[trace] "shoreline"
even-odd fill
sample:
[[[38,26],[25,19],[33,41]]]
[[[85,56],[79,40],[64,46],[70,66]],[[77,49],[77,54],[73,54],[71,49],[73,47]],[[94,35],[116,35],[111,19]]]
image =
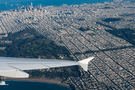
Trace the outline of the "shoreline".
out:
[[[62,83],[60,83],[62,82],[57,80],[51,79],[43,79],[29,78],[6,78],[5,80],[19,81],[23,81],[36,82],[40,82],[53,84],[60,85],[68,88],[72,90],[68,84]]]
[[[30,6],[31,2],[35,5],[32,5],[35,7],[41,4],[42,6],[43,7],[54,6],[58,7],[64,5],[65,4],[69,6],[72,5],[80,5],[85,3],[89,4],[93,4],[100,3],[108,2],[110,0],[101,0],[103,1],[100,0],[96,2],[90,1],[89,3],[88,1],[80,2],[71,3],[65,2],[57,4],[52,4],[52,2],[45,2],[41,3],[43,2],[37,3],[37,1],[29,1],[25,2],[28,4],[23,4],[25,3],[21,2],[17,5],[21,5],[18,7],[26,6],[24,7],[29,6]],[[5,3],[0,3],[0,5],[3,5],[6,9],[5,10],[3,9],[4,8],[0,9],[0,11],[6,11],[15,10],[18,8],[15,4],[18,2],[12,2],[14,3],[10,2],[8,6],[5,5]],[[112,2],[113,0],[110,1]],[[45,3],[50,3],[48,4]],[[12,5],[14,6],[11,6]]]

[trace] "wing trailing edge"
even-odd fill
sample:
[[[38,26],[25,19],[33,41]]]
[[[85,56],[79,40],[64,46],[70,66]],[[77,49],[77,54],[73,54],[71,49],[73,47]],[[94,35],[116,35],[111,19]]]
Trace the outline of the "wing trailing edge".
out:
[[[29,76],[30,75],[24,72],[25,71],[13,70],[3,70],[5,71],[0,71],[0,76],[8,77],[15,78],[28,78]]]

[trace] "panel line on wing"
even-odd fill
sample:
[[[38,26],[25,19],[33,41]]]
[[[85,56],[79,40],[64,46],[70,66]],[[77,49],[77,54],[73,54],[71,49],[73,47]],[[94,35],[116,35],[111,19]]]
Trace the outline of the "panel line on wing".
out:
[[[50,67],[41,63],[42,65],[47,67],[50,68]]]
[[[18,70],[22,70],[21,69],[10,65],[9,66]]]
[[[34,69],[32,70],[37,69],[41,69],[50,68],[50,67],[41,63],[10,63],[9,65],[14,68],[21,70],[31,70]]]

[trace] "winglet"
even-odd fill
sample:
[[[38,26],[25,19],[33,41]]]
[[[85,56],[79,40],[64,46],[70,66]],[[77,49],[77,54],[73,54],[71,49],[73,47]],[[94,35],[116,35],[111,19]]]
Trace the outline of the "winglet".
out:
[[[86,71],[87,71],[88,67],[88,62],[92,60],[94,57],[89,57],[91,58],[84,59],[80,61],[77,62],[79,62],[81,67]]]

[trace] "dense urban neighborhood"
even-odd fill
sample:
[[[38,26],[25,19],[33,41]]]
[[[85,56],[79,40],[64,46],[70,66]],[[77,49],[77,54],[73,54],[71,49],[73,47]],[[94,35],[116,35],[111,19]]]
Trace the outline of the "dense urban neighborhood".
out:
[[[33,38],[34,43],[26,40],[27,44],[27,54],[29,52],[39,50],[39,48],[33,49],[28,49],[29,48],[37,47],[36,44],[43,46],[47,45],[43,41],[48,42],[53,46],[55,42],[54,48],[50,48],[50,46],[47,47],[51,49],[44,49],[50,51],[57,48],[63,48],[63,52],[61,49],[56,50],[59,54],[50,53],[51,58],[64,59],[64,58],[73,60],[78,61],[90,57],[94,56],[95,57],[89,64],[87,73],[80,67],[71,67],[54,69],[40,70],[41,74],[49,72],[50,74],[40,77],[43,79],[47,79],[52,74],[50,72],[62,73],[66,72],[70,73],[65,78],[59,74],[55,75],[55,78],[55,79],[60,80],[64,83],[69,84],[72,89],[77,90],[134,90],[135,88],[135,1],[127,1],[115,0],[117,1],[100,3],[89,4],[85,3],[80,5],[68,5],[64,4],[60,6],[50,6],[42,7],[41,5],[37,7],[33,7],[31,2],[31,6],[27,6],[19,7],[15,10],[5,11],[0,11],[0,50],[1,56],[5,56],[4,54],[11,56],[13,56],[6,53],[10,45],[19,45],[21,49],[19,50],[23,50],[24,46],[24,42],[19,43],[18,40],[22,40]],[[13,39],[17,40],[18,44],[13,44],[16,43],[10,36],[14,37],[14,33],[18,33],[24,30],[28,32],[23,33]],[[42,58],[48,58],[44,54],[37,56],[37,52],[35,57],[33,53],[26,57]],[[29,32],[32,28],[34,33]],[[79,72],[77,76],[74,72]],[[17,57],[21,57],[20,53]],[[33,72],[39,72],[38,70]],[[48,40],[48,39],[52,41],[50,42]],[[43,43],[37,42],[41,41]],[[54,78],[52,75],[51,78]],[[31,73],[31,71],[27,71]],[[70,75],[71,73],[74,75]],[[39,35],[38,37],[37,32]],[[36,33],[36,35],[33,34]]]

